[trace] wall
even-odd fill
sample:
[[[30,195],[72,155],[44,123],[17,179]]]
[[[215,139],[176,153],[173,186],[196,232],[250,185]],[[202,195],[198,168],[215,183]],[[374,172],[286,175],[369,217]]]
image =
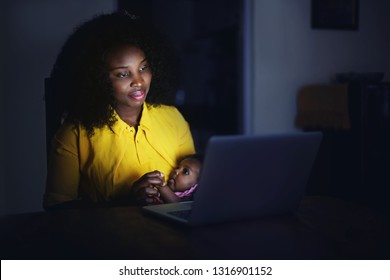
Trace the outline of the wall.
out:
[[[0,188],[0,215],[5,214],[6,210],[5,206],[6,202],[5,191],[5,168],[4,159],[5,155],[4,151],[5,151],[4,139],[6,134],[5,131],[5,115],[6,117],[5,110],[6,109],[5,102],[4,86],[5,74],[6,74],[5,70],[5,66],[2,62],[0,65],[0,130]],[[6,23],[3,17],[0,17],[0,34],[5,34],[5,29]],[[0,46],[0,53],[4,55],[5,51],[4,44],[2,43]],[[2,6],[3,8],[3,3],[0,2],[0,11],[3,11]]]
[[[2,58],[2,66],[5,71],[5,78],[1,87],[2,101],[6,118],[2,118],[1,147],[6,147],[1,156],[4,166],[0,174],[0,191],[3,213],[12,213],[40,211],[46,173],[46,155],[45,140],[44,79],[49,73],[62,44],[75,26],[95,14],[113,11],[116,7],[114,0],[91,0],[87,1],[71,0],[41,0],[37,1],[21,0],[1,1],[0,12],[6,39],[2,41],[4,58]]]
[[[329,83],[336,72],[361,72],[380,71],[387,72],[386,78],[390,79],[390,42],[389,16],[390,10],[388,0],[360,0],[359,31],[321,30],[312,30],[310,24],[310,0],[272,0],[254,0],[254,44],[253,55],[254,59],[253,88],[253,133],[288,131],[294,130],[294,120],[296,112],[296,98],[298,89],[303,85],[313,83]]]
[[[4,170],[4,160],[3,162],[4,154],[4,132],[1,132],[0,135],[0,215],[4,214],[5,212],[5,190],[4,175],[5,177]],[[1,77],[0,79],[0,128],[4,128],[3,121],[4,123],[5,117],[4,111],[5,109],[4,102],[4,98],[3,94],[1,94],[3,91],[3,84]],[[3,68],[0,68],[0,78],[1,76],[2,78],[4,73]],[[3,53],[3,48],[1,44],[0,45],[0,53]],[[3,26],[2,22],[0,22],[0,25]]]

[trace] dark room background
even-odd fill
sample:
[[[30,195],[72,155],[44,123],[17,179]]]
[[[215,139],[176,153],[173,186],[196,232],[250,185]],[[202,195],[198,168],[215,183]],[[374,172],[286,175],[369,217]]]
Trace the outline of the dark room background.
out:
[[[190,123],[199,149],[203,149],[208,137],[214,134],[259,133],[296,131],[297,94],[301,87],[308,84],[325,84],[331,82],[335,74],[341,72],[384,72],[384,80],[390,81],[390,0],[359,0],[359,28],[355,30],[345,30],[311,29],[311,0],[292,1],[288,0],[168,0],[161,1],[105,0],[17,0],[0,2],[0,27],[2,38],[0,49],[2,54],[0,88],[1,127],[0,138],[0,214],[40,211],[46,173],[46,132],[44,92],[44,79],[48,77],[52,66],[62,44],[75,26],[95,14],[111,12],[123,7],[151,18],[166,30],[179,50],[182,63],[180,90],[177,94],[176,103]]]

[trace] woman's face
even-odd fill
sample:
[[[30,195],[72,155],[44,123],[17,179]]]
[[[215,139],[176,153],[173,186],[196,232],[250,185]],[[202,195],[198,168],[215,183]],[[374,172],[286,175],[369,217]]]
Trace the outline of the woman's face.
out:
[[[150,88],[152,77],[152,73],[143,51],[135,46],[129,45],[125,45],[114,49],[107,56],[106,61],[109,73],[109,77],[111,81],[114,91],[113,95],[117,102],[117,109],[141,109]]]

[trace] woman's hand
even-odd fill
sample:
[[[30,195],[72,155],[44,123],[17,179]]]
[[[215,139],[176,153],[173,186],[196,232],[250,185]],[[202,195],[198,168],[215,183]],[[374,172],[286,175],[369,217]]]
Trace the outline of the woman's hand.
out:
[[[157,170],[150,172],[145,174],[132,185],[132,191],[138,201],[139,201],[143,204],[153,204],[159,201],[160,194],[157,187],[165,186],[165,181],[164,174]]]

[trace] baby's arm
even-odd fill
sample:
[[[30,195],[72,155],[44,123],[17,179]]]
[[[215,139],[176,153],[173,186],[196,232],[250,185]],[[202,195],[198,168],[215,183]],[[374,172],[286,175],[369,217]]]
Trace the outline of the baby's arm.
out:
[[[172,190],[170,187],[170,184],[174,184],[173,180],[169,180],[168,183],[163,186],[159,186],[158,189],[160,193],[161,197],[162,200],[166,203],[180,202],[181,200]]]

